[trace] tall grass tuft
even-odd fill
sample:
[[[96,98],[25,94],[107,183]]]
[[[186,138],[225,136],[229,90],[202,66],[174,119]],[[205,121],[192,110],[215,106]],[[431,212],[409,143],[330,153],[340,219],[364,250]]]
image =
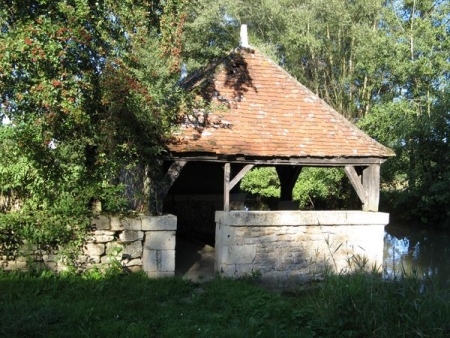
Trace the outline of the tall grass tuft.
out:
[[[352,263],[353,268],[350,273],[342,274],[327,273],[324,280],[309,299],[309,307],[313,309],[321,328],[322,333],[326,336],[353,337],[446,337],[450,335],[450,291],[439,287],[430,280],[426,281],[419,279],[417,275],[403,275],[393,280],[387,280],[383,279],[379,269],[374,267],[369,273],[364,266],[364,261],[360,260]]]

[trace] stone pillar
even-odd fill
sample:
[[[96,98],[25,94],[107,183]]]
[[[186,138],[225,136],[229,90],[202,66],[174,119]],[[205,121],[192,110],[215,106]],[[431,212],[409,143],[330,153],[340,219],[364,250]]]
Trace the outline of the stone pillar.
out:
[[[163,215],[161,216],[142,216],[142,229],[145,234],[143,249],[143,269],[149,277],[156,277],[175,276],[175,250],[176,240],[177,218],[173,215]]]

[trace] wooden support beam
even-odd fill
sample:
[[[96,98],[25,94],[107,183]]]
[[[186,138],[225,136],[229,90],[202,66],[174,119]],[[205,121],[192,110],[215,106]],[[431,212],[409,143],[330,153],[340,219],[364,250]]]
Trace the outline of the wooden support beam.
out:
[[[159,192],[159,196],[162,200],[163,199],[165,198],[169,190],[175,181],[179,176],[181,171],[186,164],[188,162],[184,161],[174,161],[170,166],[168,170],[163,179],[161,188]]]
[[[147,177],[147,183],[149,187],[150,194],[149,211],[151,215],[161,215],[163,212],[163,201],[171,187],[175,181],[178,177],[181,171],[187,162],[185,161],[174,161],[170,166],[168,170],[162,178],[162,163],[159,165],[161,169],[156,171],[152,173],[148,170]],[[150,177],[151,174],[154,177]]]
[[[380,164],[372,164],[363,170],[363,183],[365,194],[365,201],[363,205],[363,211],[378,211],[380,194]]]
[[[362,176],[358,175],[354,167],[352,166],[345,166],[344,169],[345,172],[350,181],[351,184],[355,190],[362,203],[364,204],[366,199],[365,192],[362,182]]]
[[[303,167],[299,166],[276,166],[276,170],[280,183],[280,201],[292,201],[292,192],[295,185]]]
[[[230,188],[229,186],[230,192],[232,188],[233,189],[236,184],[240,182],[240,180],[255,166],[251,164],[248,165],[246,165],[230,182]]]
[[[231,180],[230,181],[231,173],[231,167],[230,163],[226,163],[224,167],[224,211],[228,212],[230,208],[229,206],[230,204],[230,192],[240,181],[245,175],[247,173],[255,166],[251,164],[250,164],[241,169],[239,173]]]

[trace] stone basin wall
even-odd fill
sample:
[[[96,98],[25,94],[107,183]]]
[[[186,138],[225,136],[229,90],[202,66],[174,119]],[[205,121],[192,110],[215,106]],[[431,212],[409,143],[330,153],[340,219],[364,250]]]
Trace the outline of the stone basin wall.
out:
[[[290,287],[305,283],[322,277],[325,268],[340,273],[350,272],[360,266],[370,270],[373,266],[381,267],[383,258],[384,234],[384,227],[389,221],[389,214],[376,212],[346,211],[236,211],[227,212],[218,211],[216,215],[216,235],[215,270],[223,276],[231,277],[260,276],[263,283],[279,287]]]
[[[33,251],[33,248],[22,248],[23,255],[13,259],[0,255],[0,267],[4,270],[26,270],[32,265],[39,268],[45,268],[60,272],[73,267],[80,272],[94,268],[105,269],[118,262],[125,269],[131,271],[144,271],[151,277],[173,276],[175,272],[175,252],[177,219],[175,215],[156,216],[120,217],[100,215],[91,221],[91,230],[87,235],[86,240],[81,252],[68,260],[64,252],[53,251],[49,252],[41,252]]]

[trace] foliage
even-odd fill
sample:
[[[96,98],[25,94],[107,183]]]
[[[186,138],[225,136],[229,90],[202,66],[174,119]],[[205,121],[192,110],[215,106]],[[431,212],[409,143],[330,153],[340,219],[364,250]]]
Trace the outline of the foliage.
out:
[[[257,194],[264,197],[280,197],[280,184],[278,176],[276,171],[274,167],[265,167],[261,168],[255,168],[245,175],[240,184],[240,188],[244,191],[248,192],[252,194]]]
[[[187,49],[212,46],[203,54],[209,57],[237,46],[237,37],[240,24],[248,24],[250,44],[263,50],[298,79],[351,121],[356,123],[378,141],[394,149],[398,157],[389,160],[382,168],[383,187],[389,187],[393,193],[383,194],[390,199],[384,204],[394,208],[393,212],[434,225],[445,223],[448,218],[448,176],[449,90],[450,64],[447,53],[450,49],[449,24],[450,2],[437,0],[415,1],[385,1],[359,0],[350,2],[315,0],[298,1],[292,0],[259,0],[252,3],[234,0],[221,1],[201,0],[196,7],[195,14],[188,18],[186,28],[191,34],[185,36]]]
[[[303,168],[301,173],[293,190],[293,199],[299,201],[300,208],[323,209],[323,208],[332,209],[340,209],[343,205],[344,198],[351,200],[348,195],[348,186],[346,191],[343,181],[346,177],[345,174],[341,168]]]
[[[345,207],[350,208],[354,207],[354,194],[350,193],[352,188],[347,184],[345,184],[345,174],[343,170],[339,168],[314,168],[307,167],[303,168],[293,189],[293,200],[298,201],[300,209],[340,209]],[[265,199],[273,197],[280,197],[280,183],[275,168],[271,167],[266,167],[262,168],[254,168],[242,179],[240,187],[243,191],[247,192],[253,195],[259,196]]]
[[[104,211],[123,211],[127,208],[118,179],[120,170],[137,162],[148,163],[163,150],[163,143],[169,137],[176,110],[183,102],[184,96],[174,88],[178,79],[177,73],[186,0],[128,2],[75,0],[56,1],[32,0],[21,1],[3,0],[0,9],[0,150],[1,161],[0,176],[0,228],[14,233],[16,237],[38,244],[64,243],[82,234],[72,229],[83,229],[90,211],[90,204],[94,199],[103,201]],[[37,224],[34,228],[31,224],[33,219]]]

